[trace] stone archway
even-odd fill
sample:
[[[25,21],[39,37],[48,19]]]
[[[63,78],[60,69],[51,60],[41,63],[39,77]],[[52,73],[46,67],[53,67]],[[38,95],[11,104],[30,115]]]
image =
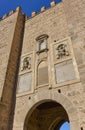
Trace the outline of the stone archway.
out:
[[[54,101],[55,105],[58,105],[59,105],[62,110],[63,113],[64,111],[65,116],[63,116],[67,118],[64,118],[64,120],[63,119],[63,118],[60,120],[59,119],[57,123],[56,120],[57,120],[56,118],[51,121],[51,123],[49,123],[49,128],[46,130],[51,130],[49,129],[54,130],[51,128],[54,128],[56,124],[58,125],[64,121],[64,122],[67,121],[71,122],[70,123],[70,130],[76,130],[74,129],[80,130],[79,125],[78,111],[77,111],[76,107],[74,107],[73,103],[66,97],[63,95],[56,92],[58,91],[55,91],[51,92],[51,96],[52,95],[50,98],[50,91],[48,92],[49,91],[44,91],[44,95],[43,92],[37,92],[39,93],[32,98],[30,106],[28,111],[24,112],[27,114],[25,114],[24,123],[24,127],[23,125],[24,129],[22,130],[31,130],[27,128],[29,123],[29,119],[32,123],[32,121],[30,117],[34,115],[35,115],[34,118],[36,117],[36,118],[40,120],[42,118],[40,117],[36,116],[42,112],[40,110],[40,112],[35,109],[38,108],[41,106],[43,106],[44,103],[48,103],[49,102],[53,104]],[[39,128],[35,129],[32,128],[32,129],[33,130],[43,130]],[[42,125],[43,124],[38,124],[38,126]],[[56,107],[57,110],[57,106]],[[36,123],[38,123],[37,121]],[[35,114],[36,113],[38,114]]]
[[[67,114],[65,110],[59,103],[49,100],[50,101],[47,101],[37,106],[33,111],[29,117],[27,115],[25,125],[25,130],[54,130],[55,128],[55,126],[57,126],[56,128],[59,129],[61,123],[62,124],[64,122],[68,121],[69,123],[69,119]]]

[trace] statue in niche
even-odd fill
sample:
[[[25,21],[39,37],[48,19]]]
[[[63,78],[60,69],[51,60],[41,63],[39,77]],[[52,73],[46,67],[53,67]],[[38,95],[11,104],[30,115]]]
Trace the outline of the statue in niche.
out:
[[[59,59],[63,57],[64,56],[69,56],[69,53],[67,49],[67,45],[65,44],[61,44],[56,48],[57,52],[57,59]]]
[[[23,64],[22,70],[30,69],[31,67],[31,58],[30,57],[26,57],[25,59],[24,57]]]

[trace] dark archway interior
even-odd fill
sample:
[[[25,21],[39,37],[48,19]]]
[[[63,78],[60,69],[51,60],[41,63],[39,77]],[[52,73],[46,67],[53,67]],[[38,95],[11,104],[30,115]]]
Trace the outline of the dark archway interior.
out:
[[[45,102],[39,105],[35,108],[29,118],[28,115],[25,122],[25,126],[24,130],[59,130],[62,124],[67,121],[69,122],[68,116],[64,108],[58,103],[52,101],[46,102]]]

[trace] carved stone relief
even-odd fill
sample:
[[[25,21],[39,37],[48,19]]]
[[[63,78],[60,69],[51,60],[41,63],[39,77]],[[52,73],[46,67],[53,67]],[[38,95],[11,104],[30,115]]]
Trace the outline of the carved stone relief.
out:
[[[31,91],[32,83],[32,77],[33,71],[32,71],[33,57],[33,53],[28,53],[30,54],[23,55],[21,58],[21,60],[20,69],[18,82],[17,93],[23,93],[21,92]]]
[[[56,49],[57,60],[58,59],[59,59],[63,57],[64,56],[69,56],[69,52],[67,48],[67,45],[65,44],[59,44]]]
[[[20,71],[20,72],[27,71],[31,70],[32,68],[32,55],[28,54],[29,55],[23,56],[21,58]]]
[[[29,69],[31,68],[31,58],[30,57],[26,57],[23,59],[23,63],[22,70]]]
[[[56,42],[55,43],[54,45],[53,43],[53,54],[54,64],[55,72],[54,70],[55,74],[55,78],[56,84],[65,82],[69,81],[74,80],[76,79],[75,68],[74,64],[73,63],[73,53],[71,49],[72,45],[71,42],[72,41],[68,38],[64,39],[62,41]]]
[[[54,45],[54,51],[53,49],[54,57],[55,62],[56,61],[64,59],[69,58],[70,54],[70,46],[69,42],[71,42],[67,39],[64,40],[59,42],[56,42]]]

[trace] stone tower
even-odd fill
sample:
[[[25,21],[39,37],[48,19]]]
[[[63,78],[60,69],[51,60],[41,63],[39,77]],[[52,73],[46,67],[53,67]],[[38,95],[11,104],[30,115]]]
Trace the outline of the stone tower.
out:
[[[1,62],[0,67],[0,130],[8,130],[12,129],[12,125],[14,112],[15,103],[16,95],[17,77],[19,68],[19,64],[21,52],[22,46],[23,35],[24,27],[24,15],[22,15],[21,10],[21,8],[17,7],[16,12],[12,11],[14,10],[10,11],[9,16],[5,15],[3,17],[0,21],[0,64]]]
[[[53,0],[51,3],[51,8],[47,9],[44,7],[41,8],[41,13],[37,14],[37,11],[32,12],[32,18],[27,18],[29,17],[22,15],[21,8],[17,8],[16,12],[12,11],[10,12],[9,16],[5,15],[0,22],[0,60],[1,61],[0,68],[0,95],[1,99],[0,106],[0,119],[1,123],[0,130],[11,130],[12,127],[13,117],[14,116],[13,130],[58,130],[63,123],[67,121],[70,123],[70,130],[85,130],[85,4],[84,0],[75,0],[77,1],[69,0],[63,0],[57,5]],[[16,108],[15,105],[15,98],[16,100]],[[20,60],[20,67],[19,64],[19,58]],[[17,73],[18,75],[18,82],[17,79]],[[15,112],[13,111],[15,107]]]

